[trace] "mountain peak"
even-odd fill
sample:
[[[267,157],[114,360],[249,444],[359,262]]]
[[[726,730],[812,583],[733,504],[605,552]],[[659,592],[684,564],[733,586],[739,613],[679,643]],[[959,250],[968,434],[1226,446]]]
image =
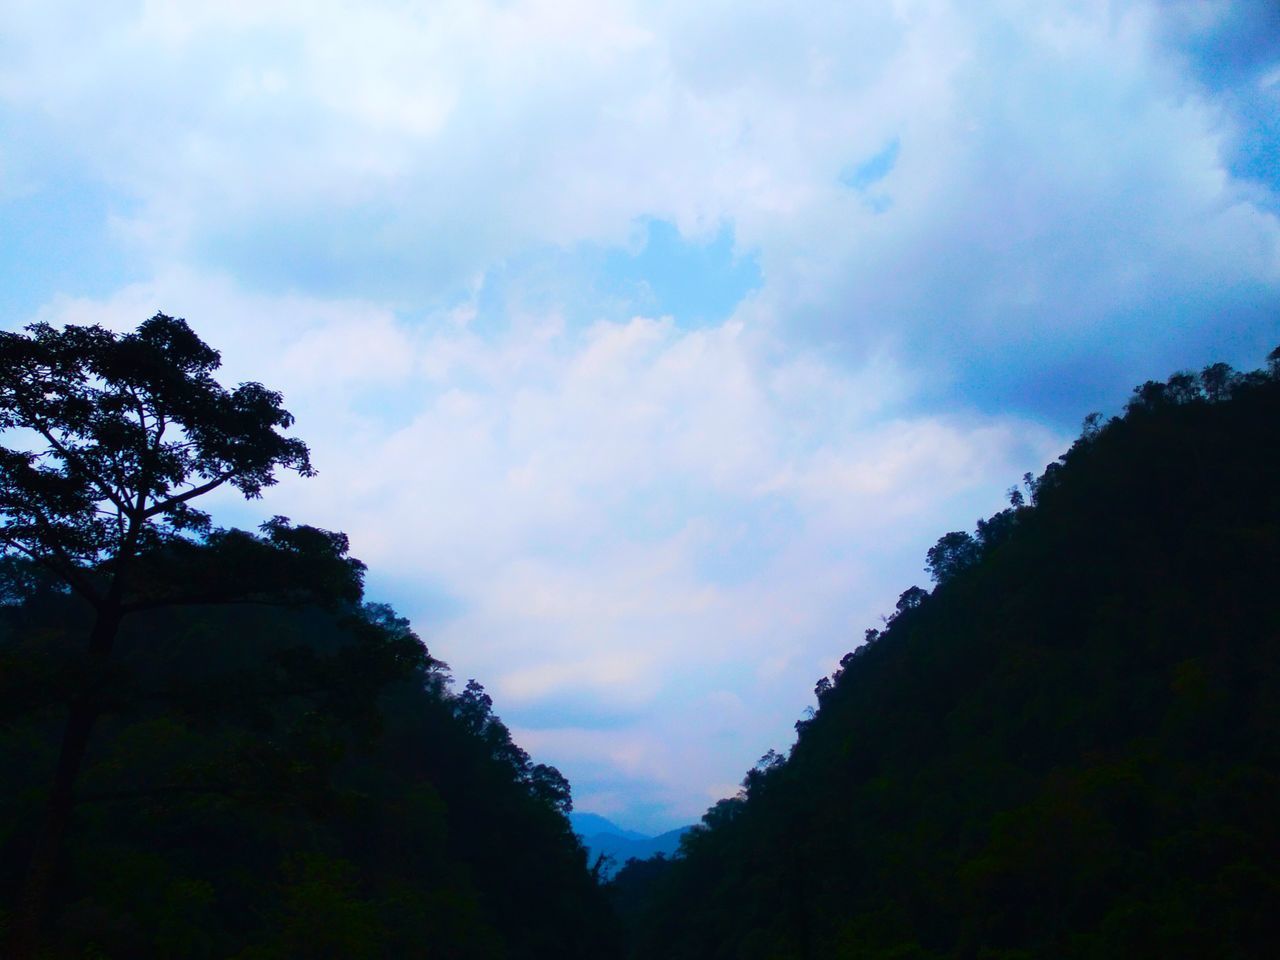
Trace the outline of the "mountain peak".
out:
[[[612,821],[600,815],[587,812],[574,812],[569,814],[569,819],[574,832],[584,839],[599,835],[615,836],[629,840],[649,840],[652,835],[626,829],[619,826]]]

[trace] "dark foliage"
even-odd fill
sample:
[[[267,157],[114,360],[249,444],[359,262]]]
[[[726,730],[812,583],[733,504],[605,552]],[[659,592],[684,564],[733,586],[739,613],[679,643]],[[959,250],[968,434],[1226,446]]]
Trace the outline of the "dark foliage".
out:
[[[213,378],[221,358],[181,320],[158,314],[123,336],[99,327],[29,325],[25,333],[0,332],[0,558],[25,559],[72,590],[92,611],[78,667],[79,686],[67,696],[66,720],[43,811],[4,945],[14,960],[31,960],[39,954],[55,876],[60,864],[81,769],[100,714],[111,695],[113,652],[124,618],[143,610],[200,602],[290,601],[356,595],[364,567],[346,556],[346,537],[275,520],[265,526],[261,537],[213,530],[210,517],[191,503],[225,484],[252,499],[275,482],[278,468],[312,474],[306,444],[280,433],[294,422],[278,394],[252,382],[228,391]],[[200,571],[189,570],[190,557],[206,557],[214,547],[220,558]]]
[[[627,865],[612,887],[634,937],[633,956],[654,960],[862,958],[1248,958],[1269,955],[1280,935],[1280,684],[1280,356],[1277,350],[1267,371],[1239,375],[1223,365],[1138,387],[1122,418],[1089,417],[1080,440],[1038,479],[1027,478],[1031,504],[1015,489],[1009,509],[979,523],[976,534],[950,533],[928,555],[936,590],[908,589],[883,632],[871,631],[834,676],[819,682],[819,712],[796,725],[800,736],[784,763],[770,757],[747,775],[741,795],[713,806],[673,862]]]
[[[133,958],[569,958],[592,960],[613,953],[607,906],[565,817],[569,787],[555,769],[533,764],[492,711],[490,699],[474,680],[459,694],[450,693],[447,674],[390,608],[343,600],[327,607],[241,605],[170,608],[137,615],[121,629],[110,690],[80,781],[65,865],[57,878],[51,956]],[[37,572],[11,563],[0,626],[0,903],[8,903],[17,886],[55,754],[64,700],[77,687],[78,653],[91,610]]]
[[[210,517],[192,506],[192,501],[225,484],[252,498],[275,483],[278,468],[312,474],[307,445],[280,432],[293,424],[280,395],[256,383],[245,383],[230,392],[213,379],[221,358],[182,321],[159,313],[130,334],[118,335],[99,327],[30,325],[25,334],[0,332],[0,428],[7,443],[0,448],[0,549],[29,557],[54,572],[98,608],[110,601],[111,587],[135,555],[210,529]]]

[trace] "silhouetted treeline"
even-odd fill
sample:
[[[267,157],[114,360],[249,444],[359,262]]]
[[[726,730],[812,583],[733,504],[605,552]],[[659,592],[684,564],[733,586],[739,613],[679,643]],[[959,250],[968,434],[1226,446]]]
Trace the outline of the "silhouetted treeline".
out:
[[[1240,375],[1221,364],[1138,387],[1122,418],[1089,417],[1080,439],[998,515],[942,537],[926,558],[937,587],[907,589],[883,630],[871,630],[834,676],[818,681],[818,713],[797,724],[798,740],[786,758],[770,752],[745,778],[742,793],[711,808],[673,861],[630,863],[611,886],[638,957],[647,960],[816,960],[820,958],[1183,958],[1268,956],[1280,940],[1280,435],[1280,350],[1266,370]]]
[[[608,911],[564,814],[570,806],[569,786],[555,769],[536,764],[515,744],[478,683],[452,693],[443,665],[433,660],[405,622],[382,606],[337,601],[332,605],[188,607],[136,614],[121,631],[108,702],[82,776],[50,924],[52,956],[83,958],[501,958],[602,958],[613,950]],[[0,588],[0,903],[17,889],[56,753],[68,692],[76,689],[89,609],[30,564],[7,560]]]
[[[91,327],[5,336],[3,429],[44,429],[49,451],[2,451],[5,552],[0,558],[0,944],[9,924],[26,955],[56,958],[450,958],[454,960],[604,959],[618,954],[617,916],[636,960],[811,960],[819,958],[1257,957],[1280,939],[1280,684],[1280,350],[1265,371],[1239,375],[1222,364],[1141,386],[1121,418],[1090,417],[1074,447],[974,531],[948,532],[926,555],[935,589],[908,588],[891,616],[815,688],[819,704],[786,757],[770,751],[744,779],[741,795],[713,806],[674,858],[629,863],[603,892],[568,824],[569,784],[515,745],[478,682],[457,691],[402,618],[361,598],[363,565],[347,557],[345,537],[275,519],[258,535],[217,529],[186,501],[233,476],[250,497],[281,467],[309,473],[305,447],[273,431],[292,423],[277,395],[253,383],[225,392],[210,379],[219,359],[183,323],[159,314],[126,337]],[[158,410],[192,415],[181,440]],[[174,366],[175,342],[194,359]]]

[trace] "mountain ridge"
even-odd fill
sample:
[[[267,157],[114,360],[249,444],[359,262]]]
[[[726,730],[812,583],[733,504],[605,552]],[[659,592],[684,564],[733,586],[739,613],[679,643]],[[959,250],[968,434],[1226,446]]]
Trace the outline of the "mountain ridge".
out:
[[[647,860],[656,856],[672,857],[679,851],[681,838],[694,827],[687,825],[655,835],[649,835],[623,828],[604,817],[596,814],[574,812],[569,815],[571,826],[588,851],[588,862],[593,865],[600,863],[600,875],[606,879],[610,878],[630,860]]]
[[[600,835],[609,835],[638,841],[651,839],[653,835],[621,827],[613,821],[601,815],[589,812],[582,812],[574,811],[569,814],[569,820],[574,832],[581,837]]]

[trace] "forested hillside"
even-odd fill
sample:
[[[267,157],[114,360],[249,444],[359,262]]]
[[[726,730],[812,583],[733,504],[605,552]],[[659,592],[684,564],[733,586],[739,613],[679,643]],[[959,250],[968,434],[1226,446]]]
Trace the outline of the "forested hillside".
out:
[[[834,676],[818,681],[818,713],[797,724],[799,739],[786,758],[772,753],[746,776],[740,796],[717,803],[685,841],[682,859],[631,864],[612,886],[633,937],[633,956],[655,960],[862,958],[1261,957],[1280,941],[1280,448],[1280,351],[1267,371],[1240,376],[1221,365],[1138,387],[1122,418],[1091,417],[1073,448],[973,533],[950,532],[928,555],[934,590],[908,589],[882,630],[871,630]]]
[[[65,872],[59,878],[53,924],[55,957],[300,958],[304,957],[597,958],[610,952],[605,910],[567,819],[569,787],[554,770],[535,764],[514,743],[479,685],[452,694],[443,668],[387,607],[344,604],[287,608],[248,605],[195,608],[138,616],[120,640],[111,710],[100,723],[78,795]],[[65,699],[85,633],[86,610],[23,565],[9,564],[3,583],[7,602],[0,612],[0,889],[13,893],[53,764]]]

